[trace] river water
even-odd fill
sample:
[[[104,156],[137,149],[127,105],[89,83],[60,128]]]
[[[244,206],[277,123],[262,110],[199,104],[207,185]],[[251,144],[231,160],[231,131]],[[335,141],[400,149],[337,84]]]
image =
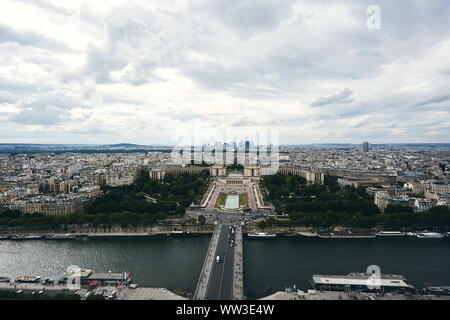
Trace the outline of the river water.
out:
[[[365,271],[369,265],[378,265],[383,273],[403,274],[415,287],[421,289],[425,282],[450,285],[450,239],[385,238],[381,239],[328,239],[293,237],[280,237],[272,240],[257,239],[244,241],[244,280],[245,294],[248,298],[255,299],[295,284],[299,289],[309,289],[312,274],[342,274]],[[135,237],[118,237],[79,239],[72,241],[0,241],[0,276],[16,277],[20,275],[32,275],[59,279],[68,265],[77,265],[83,268],[89,268],[99,272],[131,272],[134,280],[141,286],[153,286],[184,290],[188,292],[194,292],[210,239],[209,234],[195,237],[178,238],[171,236]]]

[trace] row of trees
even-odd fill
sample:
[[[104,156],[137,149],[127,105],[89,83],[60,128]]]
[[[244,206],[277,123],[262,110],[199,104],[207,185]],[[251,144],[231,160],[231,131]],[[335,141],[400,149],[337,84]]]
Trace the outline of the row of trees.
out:
[[[277,220],[272,218],[260,223],[262,227],[269,225],[298,226],[331,227],[336,225],[367,228],[374,227],[380,225],[391,228],[422,226],[450,226],[450,213],[447,207],[436,207],[427,213],[415,213],[411,207],[389,205],[383,215],[374,203],[372,197],[368,195],[363,187],[356,188],[348,186],[340,188],[335,177],[325,176],[325,185],[314,184],[309,186],[301,177],[276,175],[265,177],[263,183],[273,201],[277,213],[289,215],[289,220]]]
[[[7,210],[0,214],[0,226],[7,227],[24,227],[29,229],[38,228],[48,228],[53,229],[61,226],[91,224],[95,226],[99,225],[144,226],[150,226],[161,220],[184,215],[187,207],[193,202],[201,198],[208,185],[208,171],[199,176],[184,174],[176,177],[170,174],[166,174],[164,181],[150,180],[148,171],[143,171],[134,183],[130,185],[117,187],[103,187],[104,194],[89,203],[85,206],[84,215],[57,216],[44,216],[38,213],[30,215],[15,211]]]
[[[79,224],[81,220],[82,215],[78,214],[71,215],[67,216],[44,216],[40,213],[28,214],[24,214],[20,211],[12,210],[4,210],[0,215],[0,227],[7,227],[11,228],[16,227],[20,227],[26,229],[53,229],[57,228],[61,226],[65,226]]]
[[[450,213],[436,213],[432,212],[424,214],[410,213],[406,212],[372,216],[368,217],[361,214],[360,212],[352,213],[345,212],[339,213],[328,211],[327,212],[307,213],[300,212],[289,215],[290,220],[279,220],[271,217],[260,223],[259,227],[274,226],[309,226],[317,228],[327,228],[339,225],[358,228],[371,228],[377,226],[383,226],[390,229],[409,228],[421,229],[424,227],[448,227],[450,224]]]

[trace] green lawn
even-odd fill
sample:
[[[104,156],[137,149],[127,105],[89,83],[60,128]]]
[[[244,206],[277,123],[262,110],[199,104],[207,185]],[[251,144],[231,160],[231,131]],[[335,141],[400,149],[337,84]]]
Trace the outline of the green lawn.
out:
[[[242,195],[241,193],[239,197],[240,201],[240,206],[243,206],[244,208],[244,209],[248,207],[248,193],[243,193]]]
[[[223,193],[220,193],[217,199],[215,206],[215,208],[220,208],[220,206],[224,206],[226,201],[227,195]]]

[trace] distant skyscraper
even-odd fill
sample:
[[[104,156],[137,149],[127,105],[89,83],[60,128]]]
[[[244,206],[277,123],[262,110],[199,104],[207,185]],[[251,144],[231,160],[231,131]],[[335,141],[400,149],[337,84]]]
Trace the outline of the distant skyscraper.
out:
[[[366,154],[369,150],[369,142],[363,142],[363,150]]]

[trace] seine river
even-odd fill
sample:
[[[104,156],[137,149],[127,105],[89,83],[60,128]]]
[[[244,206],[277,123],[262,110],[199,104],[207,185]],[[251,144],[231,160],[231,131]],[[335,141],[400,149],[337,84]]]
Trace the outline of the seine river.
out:
[[[311,276],[316,273],[333,274],[344,274],[363,271],[370,265],[378,265],[383,273],[403,274],[415,287],[421,289],[425,282],[450,285],[450,239],[419,239],[413,238],[391,239],[328,239],[293,237],[282,237],[272,240],[244,240],[244,283],[246,296],[253,299],[261,297],[294,284],[301,289],[309,289]],[[59,280],[67,266],[72,265],[93,269],[98,272],[131,272],[134,280],[141,286],[157,286],[194,292],[198,278],[211,236],[204,235],[199,237],[179,238],[165,236],[147,237],[118,237],[79,239],[72,241],[25,241],[21,242],[7,241],[0,241],[0,276],[38,275]]]

